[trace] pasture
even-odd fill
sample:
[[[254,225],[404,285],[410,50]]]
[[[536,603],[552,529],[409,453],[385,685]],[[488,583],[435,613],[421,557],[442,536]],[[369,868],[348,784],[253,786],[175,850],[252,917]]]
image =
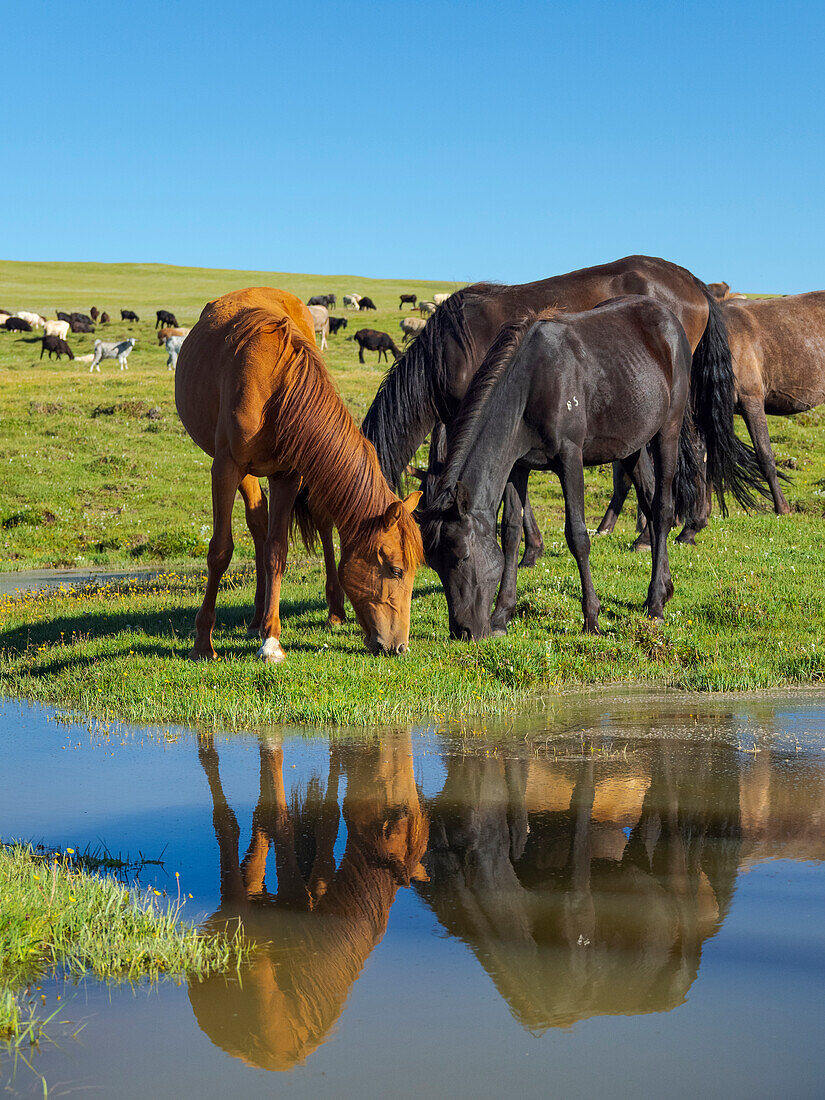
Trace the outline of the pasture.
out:
[[[513,711],[529,697],[575,685],[623,681],[719,691],[821,680],[825,668],[824,523],[825,429],[821,409],[792,418],[768,418],[777,459],[792,479],[786,490],[793,514],[715,515],[695,547],[671,546],[675,595],[659,627],[642,616],[650,558],[628,552],[635,518],[628,507],[613,534],[593,541],[592,575],[603,606],[601,638],[582,636],[578,574],[563,538],[563,507],[559,483],[551,474],[533,474],[530,494],[547,548],[536,569],[519,572],[516,614],[508,637],[467,646],[448,642],[446,605],[435,573],[423,568],[415,581],[409,656],[399,661],[366,655],[351,614],[342,630],[327,632],[321,562],[296,546],[289,557],[282,595],[286,662],[276,670],[254,662],[255,642],[244,637],[254,591],[249,571],[253,551],[239,507],[235,511],[235,572],[219,592],[215,642],[222,661],[195,667],[181,659],[190,647],[211,520],[208,458],[189,440],[177,418],[166,353],[154,336],[155,310],[171,310],[181,325],[191,326],[207,299],[243,286],[272,285],[302,297],[333,291],[339,299],[331,315],[349,317],[349,328],[330,336],[325,358],[347,405],[360,423],[384,373],[373,352],[358,362],[358,345],[346,337],[366,324],[401,342],[399,294],[410,291],[422,298],[457,288],[457,284],[128,265],[4,263],[0,265],[0,305],[41,311],[104,309],[115,319],[125,307],[139,314],[140,323],[111,322],[93,335],[69,335],[74,355],[91,354],[94,339],[138,339],[124,372],[110,359],[92,377],[88,363],[40,360],[37,334],[0,333],[0,570],[9,571],[46,566],[162,568],[156,581],[2,600],[0,691],[53,702],[72,710],[161,722],[178,720],[227,728],[247,728],[265,723],[384,724],[432,715],[448,718]],[[585,511],[591,531],[600,519],[613,488],[610,467],[585,473]],[[352,291],[371,296],[379,308],[363,316],[342,308],[342,296]]]

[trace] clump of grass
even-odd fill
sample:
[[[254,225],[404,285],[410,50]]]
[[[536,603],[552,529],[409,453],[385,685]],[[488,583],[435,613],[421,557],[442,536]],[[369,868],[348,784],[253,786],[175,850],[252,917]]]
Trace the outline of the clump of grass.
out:
[[[163,899],[158,891],[132,892],[113,877],[93,875],[79,867],[72,849],[63,854],[39,852],[25,844],[0,845],[0,896],[3,902],[0,920],[0,1038],[16,1046],[37,1041],[45,1024],[22,989],[54,969],[74,978],[89,972],[98,978],[117,981],[190,975],[200,976],[237,967],[253,950],[240,929],[232,935],[205,934],[179,920],[184,898]]]

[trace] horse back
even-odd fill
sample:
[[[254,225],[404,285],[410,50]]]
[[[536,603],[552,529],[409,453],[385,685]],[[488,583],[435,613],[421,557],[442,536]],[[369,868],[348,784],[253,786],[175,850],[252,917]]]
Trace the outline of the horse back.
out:
[[[296,344],[314,344],[314,321],[308,309],[300,300],[288,292],[271,288],[250,288],[230,293],[206,304],[198,320],[181,346],[175,378],[175,401],[181,421],[193,440],[212,457],[221,446],[229,446],[240,460],[248,461],[250,443],[260,431],[268,402],[279,383],[278,368],[282,367],[281,349],[277,346],[277,333],[282,332],[294,338]]]
[[[726,301],[722,306],[730,343],[738,398],[755,397],[762,401],[768,414],[785,415],[804,411],[825,402],[825,290],[777,298]]]

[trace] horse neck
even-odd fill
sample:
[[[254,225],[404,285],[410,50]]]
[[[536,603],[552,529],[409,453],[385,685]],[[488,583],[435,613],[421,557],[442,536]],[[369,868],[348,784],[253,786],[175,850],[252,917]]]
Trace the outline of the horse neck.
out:
[[[329,423],[329,430],[306,451],[301,471],[309,493],[310,503],[328,515],[338,529],[342,539],[347,540],[366,521],[381,515],[395,498],[381,471],[371,444],[364,438],[341,402],[337,423]]]
[[[469,491],[472,511],[495,515],[498,509],[513,465],[524,452],[522,427],[528,392],[528,379],[519,370],[517,390],[508,385],[514,372],[515,363],[499,381],[489,397],[473,430],[473,438],[463,462],[457,469],[450,468],[449,479],[451,483],[462,482]]]
[[[414,345],[401,356],[386,374],[362,424],[362,433],[374,445],[381,469],[390,485],[398,486],[404,469],[432,428],[435,420],[431,379],[426,369],[426,357],[421,348]]]

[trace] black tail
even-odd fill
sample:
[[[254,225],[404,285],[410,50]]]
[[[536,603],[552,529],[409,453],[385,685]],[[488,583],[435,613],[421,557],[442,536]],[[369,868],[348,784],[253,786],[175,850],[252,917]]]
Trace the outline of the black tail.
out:
[[[694,422],[707,451],[707,475],[716,492],[722,514],[728,514],[724,497],[730,491],[743,508],[753,508],[757,495],[769,496],[755,452],[734,434],[734,377],[726,327],[719,304],[704,284],[700,284],[707,298],[709,313],[706,329],[693,355],[691,375],[691,408]]]
[[[687,406],[681,425],[676,470],[673,484],[675,516],[684,517],[692,517],[703,494],[701,490],[703,467],[700,456],[700,447],[690,407]]]

